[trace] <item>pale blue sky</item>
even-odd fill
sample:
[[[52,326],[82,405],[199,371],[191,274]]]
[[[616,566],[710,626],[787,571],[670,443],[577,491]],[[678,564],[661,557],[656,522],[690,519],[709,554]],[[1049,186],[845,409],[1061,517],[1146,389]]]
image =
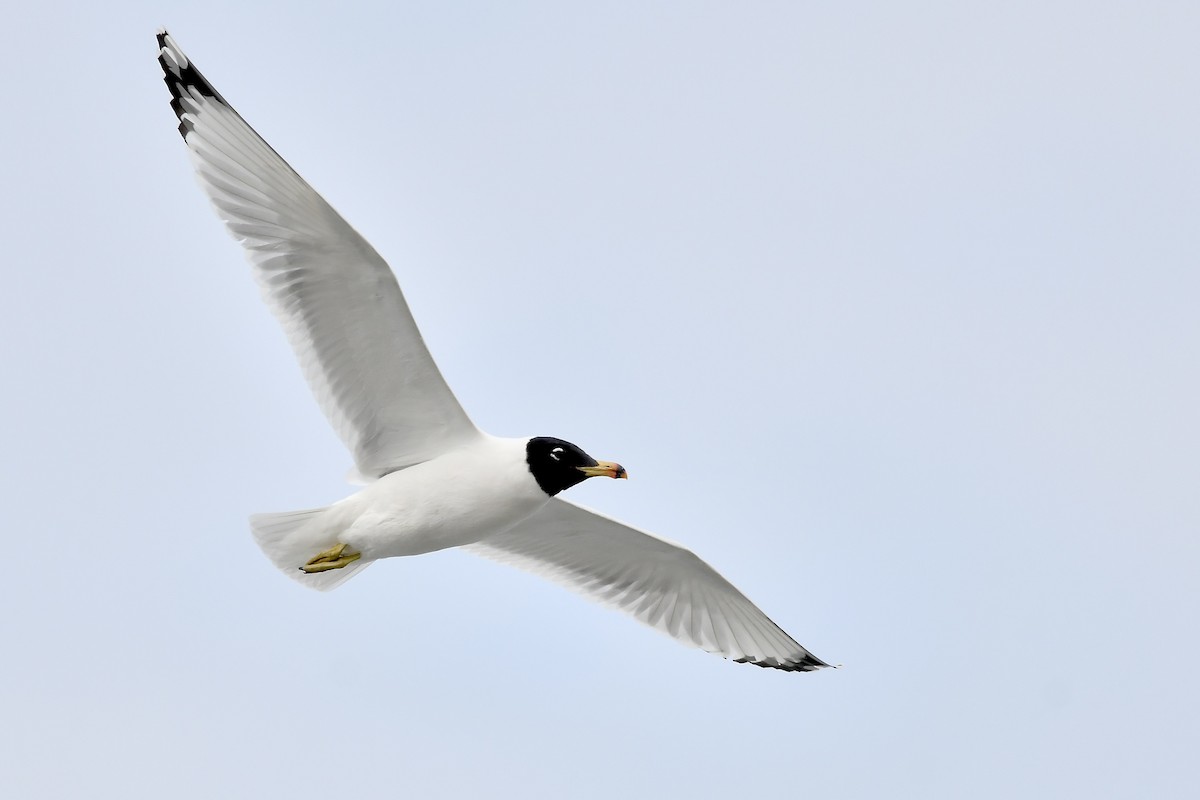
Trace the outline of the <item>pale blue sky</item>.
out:
[[[0,28],[6,107],[0,162],[8,287],[0,296],[5,365],[7,557],[0,687],[0,784],[11,797],[559,798],[760,796],[853,798],[1192,797],[1197,782],[1200,391],[1200,147],[1200,11],[1186,3],[504,3],[210,2],[17,5]],[[155,61],[154,30],[165,24],[215,87],[392,262],[435,357],[473,419],[492,433],[559,435],[629,467],[632,481],[580,486],[572,497],[694,547],[816,655],[846,667],[804,676],[750,668],[700,653],[530,576],[454,553],[383,563],[328,596],[289,583],[254,548],[246,515],[326,504],[344,495],[349,458],[319,413],[238,252],[195,185]]]

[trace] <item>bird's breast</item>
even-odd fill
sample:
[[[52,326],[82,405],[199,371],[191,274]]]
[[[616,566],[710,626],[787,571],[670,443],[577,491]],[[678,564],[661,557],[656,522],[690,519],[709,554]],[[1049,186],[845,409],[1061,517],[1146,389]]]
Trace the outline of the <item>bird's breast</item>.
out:
[[[550,499],[537,485],[526,467],[489,450],[469,451],[451,454],[386,476],[345,501],[347,530],[340,540],[362,553],[365,560],[417,554],[474,543],[511,527],[539,510]]]

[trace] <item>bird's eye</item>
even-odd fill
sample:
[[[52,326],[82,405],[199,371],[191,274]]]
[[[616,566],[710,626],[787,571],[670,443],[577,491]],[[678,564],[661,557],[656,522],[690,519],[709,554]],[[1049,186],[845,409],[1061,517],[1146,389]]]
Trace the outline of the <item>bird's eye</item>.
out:
[[[550,456],[553,460],[559,461],[560,457],[558,454],[564,451],[562,447],[556,447],[551,451]]]

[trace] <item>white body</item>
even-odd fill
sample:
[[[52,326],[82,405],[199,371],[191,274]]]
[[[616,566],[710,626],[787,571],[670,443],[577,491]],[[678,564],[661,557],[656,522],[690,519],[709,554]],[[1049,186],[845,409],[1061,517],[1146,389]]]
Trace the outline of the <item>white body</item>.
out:
[[[326,508],[252,516],[251,523],[257,540],[266,554],[286,574],[312,588],[327,590],[336,587],[374,561],[385,558],[416,555],[480,542],[510,530],[542,509],[550,500],[527,468],[526,439],[506,439],[478,433],[470,442],[431,460],[383,476],[356,493]],[[300,569],[313,555],[343,543],[362,557],[344,569],[308,574]]]
[[[331,507],[310,523],[319,540],[314,542],[314,553],[340,542],[361,553],[364,562],[390,557],[415,555],[478,542],[491,535],[500,534],[533,514],[549,501],[549,496],[540,489],[525,464],[527,439],[503,439],[484,435],[475,443],[450,452],[435,459],[387,475]]]

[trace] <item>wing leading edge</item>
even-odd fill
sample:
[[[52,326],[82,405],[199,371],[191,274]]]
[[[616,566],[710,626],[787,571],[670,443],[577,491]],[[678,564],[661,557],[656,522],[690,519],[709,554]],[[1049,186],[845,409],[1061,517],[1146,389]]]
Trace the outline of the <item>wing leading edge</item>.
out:
[[[514,529],[465,548],[473,553],[538,574],[592,599],[618,609],[680,641],[737,661],[789,671],[811,671],[829,666],[800,645],[714,569],[689,550],[562,499],[553,498],[546,507]]]
[[[430,459],[480,434],[453,395],[427,349],[391,269],[375,250],[245,122],[192,64],[165,31],[158,33],[159,59],[185,141],[202,186],[231,233],[245,249],[263,294],[285,331],[322,410],[353,455],[359,473],[369,479]]]

